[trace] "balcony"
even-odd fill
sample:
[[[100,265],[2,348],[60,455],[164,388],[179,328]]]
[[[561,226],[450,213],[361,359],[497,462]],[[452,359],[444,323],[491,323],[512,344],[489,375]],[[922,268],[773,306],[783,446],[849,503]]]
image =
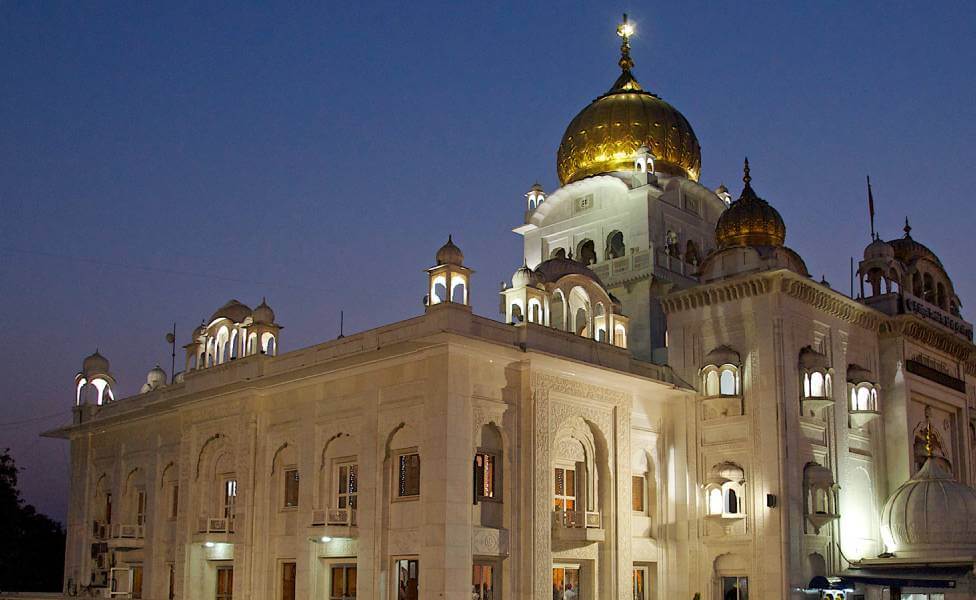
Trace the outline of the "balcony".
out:
[[[591,543],[605,541],[605,532],[602,526],[602,518],[601,513],[596,511],[556,510],[553,514],[552,530],[554,539],[562,541]]]
[[[880,416],[880,412],[873,410],[851,410],[849,412],[850,422],[852,427],[858,429],[864,429],[868,424],[876,419]]]
[[[804,416],[810,416],[822,418],[822,410],[835,404],[833,398],[825,396],[808,396],[801,399],[802,408]]]
[[[114,549],[139,549],[144,547],[144,526],[135,524],[112,524],[110,530],[110,535],[108,541],[108,547]]]
[[[315,535],[334,537],[353,538],[358,537],[357,524],[357,510],[346,508],[330,508],[326,509],[313,510],[310,527],[314,530]]]
[[[608,259],[590,266],[591,270],[607,285],[616,285],[630,281],[636,280],[649,275],[651,266],[650,250],[644,250],[618,258]]]
[[[236,514],[233,518],[221,517],[199,517],[197,524],[197,530],[193,535],[193,542],[232,543],[235,539],[235,523],[242,518],[242,514]]]

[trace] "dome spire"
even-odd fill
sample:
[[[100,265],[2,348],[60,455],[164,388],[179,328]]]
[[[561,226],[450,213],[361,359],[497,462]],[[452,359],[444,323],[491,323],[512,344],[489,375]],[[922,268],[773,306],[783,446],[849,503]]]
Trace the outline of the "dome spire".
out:
[[[739,199],[750,197],[748,198],[757,198],[756,194],[751,187],[751,179],[749,159],[745,156],[743,170],[743,178],[742,178],[744,185],[743,190]]]
[[[624,73],[629,73],[634,66],[634,62],[630,55],[630,47],[629,40],[635,31],[634,25],[628,21],[628,16],[624,12],[622,22],[617,27],[617,35],[622,38],[621,49],[621,56],[618,63]]]
[[[910,226],[908,217],[906,215],[905,221],[905,225],[903,229],[904,233],[904,237],[908,239],[912,239],[910,233],[912,229],[912,227]]]
[[[618,62],[622,72],[607,94],[622,92],[639,91],[643,89],[634,77],[631,72],[635,64],[630,54],[630,45],[629,41],[635,32],[635,27],[633,23],[629,21],[626,13],[624,13],[622,22],[617,27],[617,35],[622,38],[620,50],[621,56]]]
[[[933,442],[932,444],[933,436],[930,414],[930,407],[926,407],[925,410],[924,444],[925,456],[931,459],[934,455]]]

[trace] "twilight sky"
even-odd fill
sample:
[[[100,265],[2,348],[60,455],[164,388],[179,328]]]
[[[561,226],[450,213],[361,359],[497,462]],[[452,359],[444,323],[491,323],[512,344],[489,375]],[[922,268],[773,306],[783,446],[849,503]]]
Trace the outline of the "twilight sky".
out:
[[[67,442],[38,438],[39,432],[70,421],[73,375],[96,346],[111,360],[121,397],[137,392],[152,365],[170,366],[164,336],[175,320],[181,345],[195,325],[232,296],[254,307],[265,295],[284,326],[283,351],[334,338],[342,308],[348,333],[420,314],[426,268],[448,233],[453,233],[475,273],[472,298],[477,313],[497,318],[497,289],[521,263],[521,239],[509,230],[521,221],[525,191],[537,178],[549,192],[556,187],[555,153],[564,128],[580,109],[607,89],[618,74],[616,24],[626,10],[638,24],[633,50],[638,81],[677,107],[691,121],[703,148],[702,184],[741,190],[741,157],[749,155],[755,190],[784,214],[788,244],[805,258],[811,272],[847,292],[849,256],[859,256],[868,240],[864,174],[872,175],[880,232],[890,240],[910,216],[914,237],[937,252],[954,280],[968,321],[976,320],[976,268],[971,264],[976,213],[967,197],[976,190],[976,81],[976,2],[795,2],[683,2],[343,3],[221,4],[1,2],[0,19],[0,331],[5,338],[0,356],[0,448],[9,446],[21,468],[26,499],[61,520],[67,507]]]

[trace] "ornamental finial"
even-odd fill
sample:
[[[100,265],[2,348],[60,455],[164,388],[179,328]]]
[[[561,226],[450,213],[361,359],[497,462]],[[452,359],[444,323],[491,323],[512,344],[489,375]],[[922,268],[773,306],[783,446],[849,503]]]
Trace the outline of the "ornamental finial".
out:
[[[743,181],[746,187],[750,187],[751,180],[749,160],[746,156],[744,160],[743,175]]]
[[[629,38],[634,34],[635,30],[633,23],[629,22],[627,14],[624,12],[622,21],[618,26],[616,31],[618,36],[622,37],[621,50],[621,56],[618,64],[624,72],[628,72],[634,67],[634,62],[630,55],[630,49]]]
[[[912,227],[910,226],[908,217],[906,215],[905,221],[905,225],[903,229],[903,230],[905,234],[904,238],[911,238],[910,234]]]
[[[926,406],[924,413],[925,415],[924,442],[925,440],[925,456],[930,458],[934,456],[933,449],[933,435],[930,414],[930,407]]]

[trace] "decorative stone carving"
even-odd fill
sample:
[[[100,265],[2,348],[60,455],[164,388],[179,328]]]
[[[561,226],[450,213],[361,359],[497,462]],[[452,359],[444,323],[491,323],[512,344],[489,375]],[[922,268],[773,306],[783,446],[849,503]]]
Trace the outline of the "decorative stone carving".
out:
[[[507,530],[482,527],[474,527],[472,534],[472,554],[484,556],[507,556],[509,553],[509,542]]]

